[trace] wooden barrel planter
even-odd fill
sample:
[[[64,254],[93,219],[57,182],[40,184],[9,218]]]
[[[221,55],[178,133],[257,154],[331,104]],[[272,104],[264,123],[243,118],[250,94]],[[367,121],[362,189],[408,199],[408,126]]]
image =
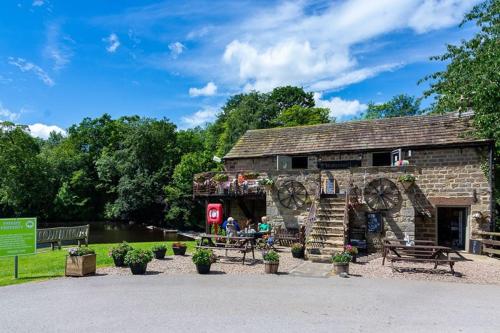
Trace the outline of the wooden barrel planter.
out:
[[[279,266],[279,262],[274,262],[264,261],[265,267],[265,273],[268,274],[277,274]]]

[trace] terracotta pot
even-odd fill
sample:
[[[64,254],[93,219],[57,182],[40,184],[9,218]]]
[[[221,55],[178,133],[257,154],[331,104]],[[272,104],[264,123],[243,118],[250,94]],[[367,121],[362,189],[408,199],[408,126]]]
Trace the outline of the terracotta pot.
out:
[[[131,271],[133,275],[143,275],[146,273],[147,267],[147,263],[145,264],[132,264],[129,266]]]
[[[96,270],[96,254],[88,254],[90,255],[78,256],[67,256],[66,260],[66,264],[65,275],[68,276],[76,276],[78,277],[95,274]]]
[[[350,274],[349,273],[349,263],[333,263],[334,273],[335,275],[339,275],[342,273]]]
[[[264,261],[265,267],[265,273],[268,274],[277,274],[279,265],[279,262],[274,262]]]
[[[196,266],[198,274],[209,274],[211,266],[211,264],[205,265],[197,264]]]
[[[188,247],[173,247],[174,256],[175,255],[185,255],[187,248]]]

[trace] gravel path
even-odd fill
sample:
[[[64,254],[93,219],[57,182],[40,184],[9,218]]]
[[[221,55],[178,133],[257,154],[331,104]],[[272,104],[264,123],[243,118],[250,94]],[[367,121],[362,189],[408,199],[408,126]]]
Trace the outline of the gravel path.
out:
[[[218,257],[217,262],[211,265],[211,274],[227,274],[264,275],[264,266],[261,251],[255,251],[255,260],[252,259],[251,253],[247,253],[245,264],[242,264],[242,254],[233,251],[229,251],[227,259],[223,250],[216,250],[215,253]],[[148,264],[147,270],[147,274],[165,274],[169,275],[184,274],[196,274],[196,268],[191,259],[191,254],[183,256],[169,256],[162,260],[154,260]],[[304,260],[293,258],[289,248],[279,248],[280,259],[279,270],[279,274],[288,274],[292,269],[301,264]],[[97,274],[108,275],[131,275],[130,268],[106,267],[97,269]]]
[[[382,266],[382,258],[378,258],[365,263],[351,264],[349,269],[351,276],[355,277],[374,278],[392,278],[410,280],[420,280],[439,281],[482,284],[500,284],[500,260],[495,258],[466,254],[462,254],[469,261],[460,261],[456,263],[454,267],[456,274],[454,277],[450,272],[449,265],[443,265],[434,270],[434,265],[430,263],[412,263],[408,262],[394,263],[396,270],[392,271],[390,263],[386,262],[385,266]]]

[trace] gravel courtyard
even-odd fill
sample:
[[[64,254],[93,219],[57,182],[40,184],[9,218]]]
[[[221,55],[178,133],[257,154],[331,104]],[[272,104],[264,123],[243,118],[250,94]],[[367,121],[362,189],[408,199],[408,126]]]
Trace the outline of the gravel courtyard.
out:
[[[382,264],[382,258],[377,258],[370,261],[350,264],[350,278],[381,278],[411,280],[438,281],[480,284],[500,284],[500,259],[467,254],[463,254],[467,261],[460,261],[455,264],[456,275],[454,276],[450,273],[449,266],[440,266],[434,271],[433,264],[425,263],[394,263],[394,272],[389,263]],[[264,266],[261,251],[255,251],[256,260],[252,259],[251,254],[247,254],[246,264],[242,264],[242,254],[229,252],[229,258],[225,257],[223,250],[216,250],[219,259],[212,266],[210,274],[248,275],[264,275]],[[148,274],[152,275],[161,274],[171,275],[186,274],[197,274],[195,266],[191,260],[191,255],[184,256],[170,256],[162,260],[154,260],[148,264]],[[298,272],[310,272],[317,271],[321,274],[313,276],[331,276],[331,264],[317,264],[293,258],[289,248],[279,248],[280,259],[279,274],[288,274]],[[103,275],[131,275],[129,268],[106,267],[98,269],[97,273]],[[308,273],[304,273],[299,276],[308,276]]]

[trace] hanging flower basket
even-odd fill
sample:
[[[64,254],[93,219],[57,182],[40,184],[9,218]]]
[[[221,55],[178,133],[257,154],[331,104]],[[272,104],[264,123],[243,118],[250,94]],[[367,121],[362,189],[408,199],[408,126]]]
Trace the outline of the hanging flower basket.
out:
[[[408,190],[414,185],[416,178],[414,175],[410,174],[406,174],[399,177],[398,178],[399,182],[401,183],[403,187],[406,191]]]

